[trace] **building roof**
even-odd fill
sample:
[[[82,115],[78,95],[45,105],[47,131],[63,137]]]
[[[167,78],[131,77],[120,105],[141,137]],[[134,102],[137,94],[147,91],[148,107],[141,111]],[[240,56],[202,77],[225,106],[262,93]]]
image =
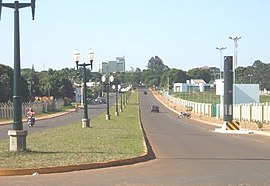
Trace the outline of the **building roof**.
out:
[[[206,82],[202,79],[191,79],[192,84],[206,84]]]

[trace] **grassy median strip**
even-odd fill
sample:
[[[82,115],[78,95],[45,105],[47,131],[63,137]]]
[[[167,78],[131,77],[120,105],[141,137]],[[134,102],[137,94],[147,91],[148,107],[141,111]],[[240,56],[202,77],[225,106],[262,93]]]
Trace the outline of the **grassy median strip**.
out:
[[[131,98],[126,108],[118,116],[114,116],[115,107],[110,108],[111,120],[105,120],[105,113],[95,118],[91,119],[91,128],[82,128],[80,122],[66,126],[45,130],[41,132],[31,133],[27,135],[27,151],[21,152],[9,152],[9,140],[0,140],[0,169],[33,168],[49,167],[54,166],[74,165],[108,161],[136,157],[142,155],[144,151],[143,138],[143,134],[139,122],[139,111],[138,96],[137,92],[131,93]]]

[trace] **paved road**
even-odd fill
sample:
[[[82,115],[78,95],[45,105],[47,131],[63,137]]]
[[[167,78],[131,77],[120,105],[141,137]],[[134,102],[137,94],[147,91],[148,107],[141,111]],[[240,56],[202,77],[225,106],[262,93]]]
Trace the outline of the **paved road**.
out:
[[[72,112],[63,116],[44,120],[38,120],[34,126],[35,127],[29,128],[26,122],[23,123],[23,128],[24,130],[28,130],[28,133],[35,132],[47,129],[49,128],[62,126],[72,124],[70,123],[80,122],[83,117],[84,109],[82,108],[76,113],[77,112]],[[106,104],[97,104],[95,105],[88,105],[88,112],[90,120],[92,118],[102,114],[102,113],[106,111]],[[8,134],[8,130],[12,130],[12,125],[2,125],[4,126],[0,126],[0,140],[3,139],[7,139],[9,138]],[[110,105],[113,105],[115,102],[115,96],[114,94],[110,94]],[[113,114],[115,113],[111,113],[109,114]]]
[[[84,171],[46,175],[32,176],[0,177],[0,183],[4,185],[105,185],[181,185],[270,185],[270,146],[267,137],[255,135],[234,135],[214,133],[214,127],[190,120],[180,120],[176,118],[176,115],[156,101],[151,94],[145,95],[141,95],[141,105],[142,121],[148,137],[154,152],[155,158],[147,162],[134,165]],[[160,105],[161,113],[150,113],[150,105],[154,103]]]

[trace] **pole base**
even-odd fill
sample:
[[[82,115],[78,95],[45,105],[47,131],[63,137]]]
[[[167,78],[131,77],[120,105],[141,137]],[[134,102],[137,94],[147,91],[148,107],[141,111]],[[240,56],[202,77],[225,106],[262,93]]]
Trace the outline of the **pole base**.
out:
[[[254,132],[247,130],[243,130],[239,128],[239,130],[228,130],[227,129],[226,130],[227,126],[228,121],[223,121],[223,123],[222,128],[216,128],[215,131],[216,132],[230,134],[250,134]]]
[[[106,114],[106,120],[110,120],[110,115]]]
[[[90,119],[84,119],[80,120],[82,121],[82,128],[89,128],[90,126]]]
[[[227,134],[251,134],[254,132],[247,130],[225,130],[221,128],[217,128],[216,127],[215,132]]]
[[[10,137],[10,151],[25,151],[26,149],[26,137],[28,133],[28,131],[24,130],[10,130],[9,129],[8,134]]]

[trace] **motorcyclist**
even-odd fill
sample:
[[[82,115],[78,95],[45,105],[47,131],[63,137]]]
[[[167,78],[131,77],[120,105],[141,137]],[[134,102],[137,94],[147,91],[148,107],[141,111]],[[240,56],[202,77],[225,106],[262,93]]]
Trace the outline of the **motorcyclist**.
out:
[[[29,126],[33,126],[35,122],[35,113],[32,108],[29,108],[27,114],[28,120],[28,124]],[[31,122],[32,119],[32,124]]]
[[[191,118],[191,113],[187,112],[182,112],[182,111],[178,114],[178,118],[189,118],[187,119]]]

